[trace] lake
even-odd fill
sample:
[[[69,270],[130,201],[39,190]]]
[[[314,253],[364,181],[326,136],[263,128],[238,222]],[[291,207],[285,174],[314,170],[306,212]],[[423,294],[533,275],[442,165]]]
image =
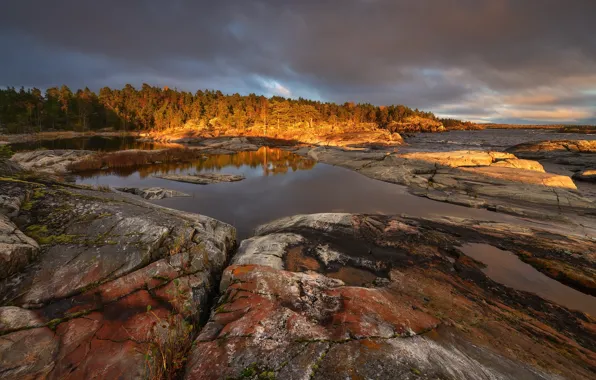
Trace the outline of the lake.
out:
[[[418,217],[449,216],[513,223],[532,223],[509,215],[438,202],[409,194],[405,187],[371,179],[350,170],[321,163],[280,149],[264,147],[256,151],[206,155],[192,162],[158,164],[77,174],[76,181],[80,184],[116,187],[160,187],[184,192],[191,196],[150,201],[163,206],[209,216],[230,224],[236,228],[239,241],[250,236],[258,225],[283,217],[299,214],[334,212],[382,214],[405,214]],[[462,248],[466,254],[487,264],[485,273],[494,280],[513,288],[532,292],[571,308],[594,313],[594,298],[567,287],[543,275],[511,254],[486,245],[470,244]],[[438,134],[419,134],[405,139],[409,143],[398,151],[432,150],[439,151],[466,149],[483,150],[501,150],[521,142],[555,139],[596,139],[594,135],[560,134],[546,130],[485,130],[481,131],[456,131]],[[50,149],[83,149],[101,151],[115,151],[127,149],[160,149],[168,145],[137,141],[134,137],[91,137],[12,144],[13,150]],[[202,185],[178,182],[158,178],[154,175],[208,173],[241,174],[246,178],[239,182]]]
[[[77,183],[81,184],[117,187],[160,187],[181,191],[192,196],[151,201],[157,204],[185,211],[206,215],[236,226],[240,240],[249,236],[256,226],[282,217],[300,214],[330,212],[404,214],[416,216],[446,215],[500,221],[517,221],[515,217],[479,209],[475,209],[434,201],[409,194],[405,187],[371,179],[350,170],[317,162],[280,149],[263,147],[257,151],[218,155],[208,155],[194,162],[153,165],[91,173],[83,173],[77,177]],[[247,178],[239,182],[199,185],[173,181],[152,177],[167,173],[171,174],[208,173],[241,174]]]

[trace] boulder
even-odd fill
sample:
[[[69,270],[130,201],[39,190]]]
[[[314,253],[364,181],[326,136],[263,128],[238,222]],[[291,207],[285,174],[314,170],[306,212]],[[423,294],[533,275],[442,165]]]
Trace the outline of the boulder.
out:
[[[20,165],[23,169],[54,174],[63,174],[68,173],[68,166],[81,161],[89,157],[95,153],[91,151],[81,150],[36,150],[38,151],[20,152],[15,154],[11,157],[11,161]]]
[[[135,188],[126,187],[122,188],[115,188],[119,191],[136,195],[148,200],[157,200],[166,198],[177,197],[189,197],[190,195],[185,193],[169,189],[159,188],[161,187],[141,188]]]
[[[190,183],[203,185],[219,183],[224,182],[235,182],[240,181],[246,178],[242,175],[223,174],[217,173],[196,173],[194,174],[174,174],[154,175],[154,177],[173,181]]]
[[[590,169],[578,172],[573,175],[573,179],[575,179],[581,181],[596,182],[596,169]]]

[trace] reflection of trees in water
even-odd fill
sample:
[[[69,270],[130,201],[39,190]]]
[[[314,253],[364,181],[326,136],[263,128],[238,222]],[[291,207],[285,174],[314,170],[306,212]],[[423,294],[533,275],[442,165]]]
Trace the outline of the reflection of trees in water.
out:
[[[182,171],[189,170],[194,168],[197,172],[204,171],[218,171],[228,167],[234,167],[239,168],[243,166],[248,166],[253,169],[262,168],[264,176],[283,174],[287,173],[291,169],[292,173],[299,170],[311,170],[315,165],[316,161],[276,148],[262,147],[257,151],[245,151],[231,154],[206,155],[202,160],[182,163],[177,162],[158,164],[136,167],[131,167],[117,168],[101,172],[103,174],[115,174],[119,176],[128,176],[138,172],[142,179],[154,174],[163,174],[179,170]],[[99,173],[82,173],[81,178],[91,178]]]
[[[175,144],[164,144],[140,141],[134,137],[130,136],[119,137],[113,136],[92,136],[88,137],[80,137],[50,140],[40,140],[11,144],[12,151],[22,151],[44,149],[63,149],[86,150],[109,152],[131,149],[150,150],[168,148]]]
[[[232,166],[238,168],[242,166],[248,166],[252,168],[257,168],[262,167],[264,176],[287,173],[290,167],[292,171],[303,170],[309,170],[314,167],[315,161],[297,155],[277,148],[262,147],[257,151],[250,151],[240,152],[230,155],[212,155],[194,165],[198,171],[203,170],[220,170],[226,167]]]

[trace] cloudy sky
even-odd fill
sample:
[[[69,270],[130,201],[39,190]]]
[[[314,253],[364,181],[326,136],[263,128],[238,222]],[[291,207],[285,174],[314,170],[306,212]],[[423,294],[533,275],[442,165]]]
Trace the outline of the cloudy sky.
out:
[[[120,87],[127,83],[139,86],[143,83],[193,91],[208,88],[230,93],[236,92],[311,98],[342,103],[346,101],[368,102],[380,105],[398,103],[433,111],[438,114],[476,121],[574,123],[596,123],[596,0],[212,0],[3,0],[0,9],[0,86],[20,86],[44,88],[64,84],[74,88],[87,86],[95,91],[104,86]]]

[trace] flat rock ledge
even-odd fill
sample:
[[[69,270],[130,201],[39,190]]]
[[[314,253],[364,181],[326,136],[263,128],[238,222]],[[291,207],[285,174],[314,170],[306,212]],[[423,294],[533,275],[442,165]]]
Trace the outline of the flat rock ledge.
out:
[[[524,143],[517,145],[507,149],[508,152],[518,154],[524,154],[535,153],[543,157],[547,156],[551,152],[564,152],[569,154],[578,153],[596,153],[596,140],[553,140],[551,141],[543,141]]]
[[[421,152],[402,154],[387,151],[375,152],[347,151],[335,148],[305,147],[294,152],[309,157],[319,162],[345,167],[374,179],[406,186],[412,194],[444,202],[475,208],[482,208],[514,215],[541,220],[557,220],[594,226],[593,217],[596,213],[596,203],[591,195],[578,190],[571,177],[550,173],[545,173],[543,167],[536,161],[518,159],[510,153],[475,151],[439,152]]]
[[[90,157],[96,153],[92,151],[80,150],[37,150],[39,151],[22,152],[16,153],[11,157],[11,161],[20,165],[23,169],[52,174],[65,174],[69,172],[68,167],[73,164],[80,162]]]
[[[573,175],[573,179],[581,181],[594,182],[596,182],[596,169],[590,169],[578,172]]]
[[[554,140],[552,141],[543,141],[520,144],[507,149],[508,152],[513,153],[519,157],[534,160],[540,160],[542,163],[558,165],[572,172],[582,171],[596,168],[596,140]]]
[[[124,187],[122,188],[116,188],[117,191],[128,193],[139,196],[145,199],[150,200],[157,200],[166,198],[179,197],[190,197],[189,194],[170,189],[166,189],[158,187],[144,188],[138,188]]]
[[[153,205],[141,199],[112,192],[106,193],[48,181],[42,183],[16,178],[1,178],[0,191],[7,206],[0,208],[0,286],[0,376],[4,379],[126,379],[149,378],[162,367],[163,358],[159,352],[176,352],[181,357],[186,354],[201,318],[207,314],[222,271],[235,245],[235,230],[229,225],[207,217],[177,211]],[[182,371],[170,360],[167,371]],[[3,210],[12,210],[10,219]]]
[[[223,174],[215,173],[196,173],[194,174],[176,174],[154,175],[155,178],[165,179],[168,180],[203,185],[213,184],[225,182],[235,182],[240,181],[246,178],[242,175]]]
[[[461,219],[421,219],[380,215],[315,214],[285,218],[257,228],[255,237],[244,240],[222,277],[219,302],[195,342],[185,373],[185,379],[336,379],[357,378],[404,379],[433,378],[467,379],[494,378],[556,379],[565,378],[587,379],[592,376],[596,361],[595,320],[585,314],[563,308],[529,293],[512,290],[490,280],[483,274],[481,265],[463,254],[457,247],[469,241],[493,244],[511,241],[505,248],[543,256],[564,246],[576,253],[585,252],[585,244],[593,248],[595,243],[587,241],[561,242],[562,237],[511,225],[475,222]]]

